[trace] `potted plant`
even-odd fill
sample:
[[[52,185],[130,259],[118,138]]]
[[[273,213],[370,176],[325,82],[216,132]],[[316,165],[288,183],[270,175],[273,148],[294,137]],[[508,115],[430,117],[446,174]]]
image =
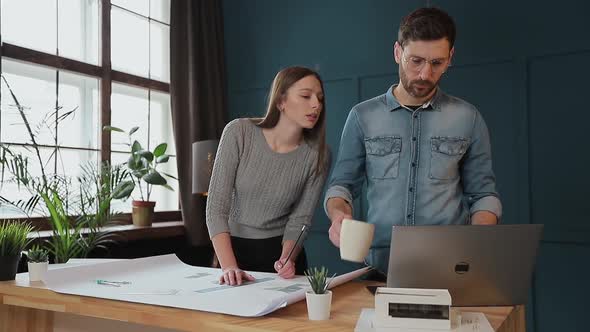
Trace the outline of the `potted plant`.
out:
[[[328,271],[324,266],[320,269],[313,267],[304,272],[311,286],[311,290],[306,292],[306,300],[308,311],[308,316],[310,320],[325,320],[329,319],[330,315],[332,296],[332,292],[328,289],[329,285],[335,274],[330,278],[328,278]]]
[[[130,177],[128,172],[123,165],[111,165],[110,162],[102,162],[100,166],[90,163],[81,167],[82,173],[78,176],[79,188],[79,195],[75,212],[77,216],[76,223],[84,226],[87,231],[81,239],[81,244],[83,248],[82,256],[87,257],[92,254],[96,254],[98,249],[104,252],[108,252],[108,246],[115,243],[123,237],[115,231],[109,231],[107,226],[118,224],[121,218],[121,214],[112,208],[112,203],[114,199],[115,188],[122,182],[128,180]]]
[[[31,241],[31,239],[27,239],[27,234],[34,230],[30,223],[13,221],[6,222],[0,223],[0,281],[10,280],[14,280],[16,274],[19,261],[20,261],[21,253]]]
[[[105,125],[104,130],[126,133],[130,142],[127,144],[131,150],[131,154],[127,162],[126,166],[131,174],[131,180],[122,182],[114,189],[114,199],[125,199],[129,197],[134,190],[136,186],[139,188],[140,200],[133,199],[132,204],[132,216],[133,224],[139,226],[150,226],[152,222],[153,213],[156,202],[150,200],[150,196],[154,185],[161,186],[173,191],[164,176],[176,179],[174,176],[157,170],[158,166],[168,162],[170,156],[166,154],[167,147],[167,143],[163,143],[159,144],[151,151],[144,149],[137,140],[133,140],[132,136],[140,127],[133,127],[128,133],[119,128]]]
[[[40,281],[44,280],[48,270],[48,254],[47,250],[41,248],[37,245],[34,245],[27,253],[29,277],[29,281]]]
[[[112,232],[104,231],[103,227],[111,222],[114,216],[110,207],[115,185],[129,178],[128,172],[114,168],[107,164],[98,169],[82,166],[82,175],[78,176],[80,190],[77,194],[72,183],[72,177],[65,173],[59,173],[51,158],[61,154],[57,146],[49,158],[43,158],[39,143],[39,128],[49,128],[55,139],[57,134],[51,130],[74,114],[78,107],[65,112],[58,106],[46,114],[40,122],[33,122],[28,118],[25,106],[21,105],[4,76],[0,75],[2,81],[8,90],[8,95],[14,105],[28,136],[31,149],[24,154],[20,148],[5,144],[0,144],[0,207],[18,211],[28,218],[35,216],[47,216],[53,234],[47,241],[47,249],[56,263],[65,263],[71,257],[85,257],[95,248],[106,248],[107,244],[112,243]],[[10,190],[2,190],[5,183],[17,184],[21,190],[28,192],[28,198],[14,198],[15,193]],[[31,172],[32,166],[36,166],[37,171]],[[59,117],[54,119],[59,110]]]

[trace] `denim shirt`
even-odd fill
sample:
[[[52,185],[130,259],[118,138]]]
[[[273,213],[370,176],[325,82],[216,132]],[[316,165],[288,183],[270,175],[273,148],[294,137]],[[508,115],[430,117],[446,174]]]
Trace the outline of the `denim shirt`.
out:
[[[414,111],[399,104],[392,93],[395,85],[384,94],[356,105],[350,112],[342,133],[338,158],[330,179],[324,203],[324,208],[329,198],[341,197],[351,204],[360,195],[363,183],[367,183],[366,191],[368,204],[367,222],[376,226],[368,262],[382,272],[387,272],[392,225],[430,225],[469,224],[471,215],[477,211],[484,210],[494,213],[499,219],[501,215],[501,205],[496,188],[493,170],[489,133],[483,118],[474,106],[460,99],[447,95],[438,88],[433,99]]]

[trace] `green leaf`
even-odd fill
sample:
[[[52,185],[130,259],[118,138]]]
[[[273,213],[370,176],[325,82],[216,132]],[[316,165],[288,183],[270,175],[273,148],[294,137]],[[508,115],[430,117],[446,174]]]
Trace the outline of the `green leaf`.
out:
[[[135,154],[140,156],[141,157],[146,159],[147,161],[152,162],[154,158],[154,156],[151,151],[145,150],[139,150],[141,151],[137,151]]]
[[[135,185],[133,181],[126,181],[119,183],[119,184],[114,190],[112,194],[113,199],[125,199],[129,197],[133,191],[135,187]]]
[[[167,147],[167,143],[161,143],[155,148],[153,153],[155,157],[159,157],[163,155],[164,155],[165,151],[166,153]]]
[[[156,163],[160,164],[161,163],[167,163],[169,160],[169,155],[162,155],[156,158]]]
[[[167,184],[167,182],[165,178],[160,175],[157,171],[152,171],[144,176],[143,179],[146,182],[153,185],[163,185]]]
[[[141,166],[142,169],[149,170],[150,168],[150,162],[145,158],[139,158],[139,162]]]
[[[148,170],[144,168],[141,169],[132,171],[132,175],[138,178],[141,178],[148,173]]]
[[[139,128],[140,127],[136,126],[132,128],[130,129],[132,130],[130,130],[128,135],[130,136],[136,132]]]
[[[143,150],[140,143],[136,140],[135,140],[132,145],[132,154],[141,150]]]
[[[163,186],[163,187],[171,191],[175,191],[174,190],[170,185],[166,184],[161,186]]]
[[[127,166],[130,170],[134,171],[142,168],[142,163],[141,165],[140,160],[142,159],[137,156],[131,155],[128,160],[127,162]]]
[[[119,128],[111,126],[104,126],[103,129],[105,131],[113,131],[120,132],[124,133],[125,131]]]
[[[317,267],[308,268],[304,273],[307,278],[314,293],[319,294],[324,294],[328,288],[330,283],[332,279],[328,280],[328,270],[322,266],[321,269],[315,268]],[[334,278],[335,274],[334,275],[330,278]]]
[[[178,180],[178,178],[168,173],[162,172],[160,170],[160,173],[166,175],[166,176],[176,180]]]

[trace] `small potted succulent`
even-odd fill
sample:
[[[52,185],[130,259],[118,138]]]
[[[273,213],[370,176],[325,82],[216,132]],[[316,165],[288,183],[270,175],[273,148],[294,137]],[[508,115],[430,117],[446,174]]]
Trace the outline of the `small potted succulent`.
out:
[[[40,248],[37,244],[27,251],[29,277],[29,281],[42,281],[46,276],[48,269],[48,254],[47,250]]]
[[[328,289],[329,285],[335,274],[330,278],[328,278],[328,271],[325,267],[321,267],[320,269],[313,267],[304,272],[311,286],[311,290],[306,292],[306,300],[308,311],[308,316],[310,320],[325,320],[329,319],[330,315],[332,296],[332,292]]]

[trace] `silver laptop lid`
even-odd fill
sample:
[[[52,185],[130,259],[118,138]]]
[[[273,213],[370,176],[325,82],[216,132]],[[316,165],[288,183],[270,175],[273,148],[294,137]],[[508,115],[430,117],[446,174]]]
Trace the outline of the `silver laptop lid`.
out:
[[[476,306],[525,304],[528,300],[528,294],[543,226],[536,224],[502,225],[487,226],[465,225],[441,226],[393,226],[392,233],[387,282],[387,287],[449,289],[453,306]]]

